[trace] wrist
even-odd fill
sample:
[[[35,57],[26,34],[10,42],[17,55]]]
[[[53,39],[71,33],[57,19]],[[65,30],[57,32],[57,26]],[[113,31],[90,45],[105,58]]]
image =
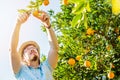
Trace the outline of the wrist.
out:
[[[51,23],[50,25],[45,28],[49,29],[51,28]]]

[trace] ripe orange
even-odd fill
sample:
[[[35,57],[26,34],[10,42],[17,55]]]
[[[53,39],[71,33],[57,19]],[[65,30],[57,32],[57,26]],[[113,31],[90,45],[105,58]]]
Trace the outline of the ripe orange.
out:
[[[91,66],[91,62],[87,60],[84,62],[84,66],[89,67]]]
[[[70,65],[74,65],[75,63],[75,59],[74,58],[70,58],[68,61],[69,66]]]
[[[32,13],[34,15],[32,16],[38,17],[39,15],[39,11],[37,10]]]
[[[109,44],[106,48],[108,51],[111,49]]]
[[[66,5],[68,4],[68,0],[63,0],[63,4]]]
[[[46,6],[49,4],[49,0],[44,0],[43,4]]]
[[[115,68],[114,64],[112,64],[112,68]]]
[[[76,60],[78,60],[78,62],[81,58],[81,56],[79,54],[77,57],[76,55]]]
[[[119,35],[117,39],[120,40],[120,36]]]
[[[118,35],[119,33],[119,28],[117,28],[119,27],[115,28],[115,31]]]
[[[89,35],[93,35],[94,33],[96,31],[91,28],[88,28],[87,31],[88,36]]]
[[[108,78],[111,79],[113,79],[115,75],[114,74],[111,70],[108,74]]]

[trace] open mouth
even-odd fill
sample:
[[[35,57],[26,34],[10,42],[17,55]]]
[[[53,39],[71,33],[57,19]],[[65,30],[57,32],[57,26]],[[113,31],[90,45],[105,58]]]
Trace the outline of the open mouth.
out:
[[[38,56],[36,55],[35,55],[31,57],[30,61],[34,61],[38,60]]]

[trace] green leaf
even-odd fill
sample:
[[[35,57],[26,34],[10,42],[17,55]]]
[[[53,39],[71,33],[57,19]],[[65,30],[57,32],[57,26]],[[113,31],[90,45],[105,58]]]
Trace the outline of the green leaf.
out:
[[[31,1],[30,2],[31,5],[35,5],[35,2]]]
[[[80,3],[82,3],[86,0],[69,0],[69,2],[77,4]]]
[[[19,9],[18,12],[21,13],[27,12],[27,10],[25,9]]]
[[[82,17],[81,15],[78,15],[74,17],[71,23],[72,27],[74,27],[78,24]]]
[[[91,10],[89,2],[87,2],[87,4],[86,8],[88,12],[91,12]]]
[[[74,14],[78,14],[82,13],[85,8],[85,4],[83,3],[79,3],[81,4],[76,4],[76,8],[75,6],[72,10],[73,15]]]

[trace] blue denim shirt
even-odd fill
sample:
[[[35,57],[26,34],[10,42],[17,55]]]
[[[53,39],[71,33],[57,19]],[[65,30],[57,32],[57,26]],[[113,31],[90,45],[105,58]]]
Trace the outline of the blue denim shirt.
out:
[[[49,63],[48,64],[48,60],[44,61],[43,64],[42,62],[38,68],[33,68],[26,65],[22,65],[20,71],[16,74],[15,75],[16,79],[19,80],[54,80],[52,76],[52,72],[53,70]]]

